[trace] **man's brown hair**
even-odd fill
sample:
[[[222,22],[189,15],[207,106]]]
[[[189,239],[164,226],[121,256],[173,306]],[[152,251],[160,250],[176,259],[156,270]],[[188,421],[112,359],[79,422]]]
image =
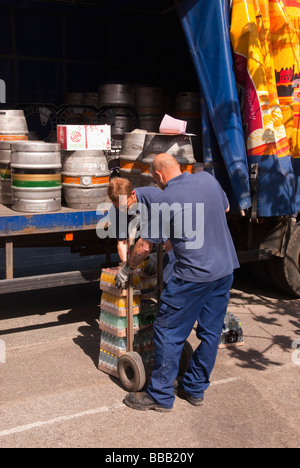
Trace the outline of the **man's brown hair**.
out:
[[[122,178],[118,178],[119,177],[112,179],[113,180],[109,183],[108,190],[108,195],[112,203],[117,203],[119,202],[119,198],[120,196],[124,196],[131,197],[132,193],[134,189],[131,183],[128,179]]]

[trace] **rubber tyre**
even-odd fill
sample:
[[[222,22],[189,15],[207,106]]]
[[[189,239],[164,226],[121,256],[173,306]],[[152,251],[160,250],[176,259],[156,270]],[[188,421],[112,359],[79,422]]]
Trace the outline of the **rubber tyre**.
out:
[[[297,223],[289,241],[285,257],[274,257],[269,266],[269,273],[274,283],[279,288],[288,294],[300,299],[300,223]]]
[[[127,391],[132,392],[137,392],[142,390],[146,382],[146,374],[145,367],[143,361],[141,357],[138,353],[134,352],[128,352],[120,357],[118,363],[118,370],[119,378],[122,384]]]
[[[179,371],[178,375],[180,376],[184,376],[189,367],[190,362],[194,351],[191,345],[187,340],[184,345],[184,346],[181,357],[179,367]]]

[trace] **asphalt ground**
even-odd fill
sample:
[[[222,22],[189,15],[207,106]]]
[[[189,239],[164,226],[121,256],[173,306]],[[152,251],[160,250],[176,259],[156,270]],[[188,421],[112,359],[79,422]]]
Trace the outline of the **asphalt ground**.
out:
[[[152,449],[175,449],[188,450],[203,448],[291,448],[300,446],[300,352],[297,348],[300,337],[300,302],[260,283],[239,271],[233,287],[229,310],[241,319],[244,332],[244,346],[219,350],[217,361],[205,399],[205,406],[197,408],[177,398],[172,412],[167,414],[150,411],[145,413],[132,410],[122,403],[126,393],[118,379],[113,378],[97,369],[100,342],[99,319],[100,292],[98,284],[83,285],[0,296],[0,343],[6,347],[6,362],[0,364],[0,448],[55,448]],[[189,339],[193,346],[198,346],[194,331]]]

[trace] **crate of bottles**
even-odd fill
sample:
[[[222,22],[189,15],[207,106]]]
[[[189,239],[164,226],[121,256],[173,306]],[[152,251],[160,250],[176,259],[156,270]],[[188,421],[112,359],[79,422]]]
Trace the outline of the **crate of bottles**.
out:
[[[118,361],[120,356],[126,353],[127,347],[127,337],[119,338],[106,332],[102,332],[101,339],[100,351],[98,369],[111,375],[118,377]],[[145,364],[149,367],[153,366],[154,362],[154,353],[153,330],[149,329],[137,333],[134,338],[134,350],[140,354]]]
[[[100,349],[100,351],[98,367],[99,370],[115,377],[118,377],[118,373],[117,369],[118,365],[118,357],[112,353],[105,351],[107,350]]]
[[[119,358],[121,356],[127,352],[127,337],[117,337],[105,331],[102,331],[101,336],[100,352],[104,351],[113,355]],[[136,333],[134,337],[134,351],[138,352],[141,355],[146,355],[154,352],[153,329],[152,327],[148,327],[147,330],[141,330]]]
[[[101,274],[100,285],[100,289],[105,292],[118,296],[122,297],[127,295],[127,291],[118,289],[115,285],[115,277],[120,267],[113,268],[103,269]],[[138,268],[135,272],[133,276],[133,286],[136,294],[141,294],[141,290],[148,290],[155,287],[157,284],[157,276],[149,277],[142,274],[142,268]]]
[[[127,290],[122,291],[115,286],[115,277],[119,268],[102,269],[100,283],[100,289],[102,289],[100,322],[101,336],[99,362],[99,369],[111,375],[118,377],[117,370],[118,360],[121,355],[127,352]],[[157,312],[157,303],[154,299],[147,300],[143,300],[142,290],[150,290],[157,285],[157,277],[148,277],[143,274],[143,267],[146,266],[142,264],[134,273],[133,278],[134,291],[132,313],[133,317],[134,343],[134,350],[140,354],[146,363],[153,362],[154,354],[153,331],[153,322]]]
[[[116,296],[123,297],[127,295],[127,291],[125,290],[118,289],[115,285],[115,277],[119,269],[119,267],[114,268],[102,269],[100,281],[100,289],[103,291]],[[133,284],[135,289],[139,290],[140,278],[136,275],[134,275],[133,280]]]
[[[120,338],[127,336],[127,315],[122,316],[115,313],[108,312],[102,308],[102,300],[101,302],[100,329]],[[141,301],[140,303],[140,298],[137,298],[141,306],[137,309],[138,311],[137,315],[133,315],[133,329],[137,331],[152,325],[156,314],[156,303],[153,301]]]
[[[127,337],[117,337],[108,333],[109,332],[102,331],[101,336],[100,352],[103,351],[119,357],[127,352]],[[154,328],[150,327],[146,330],[140,331],[134,335],[134,351],[138,352],[141,355],[145,355],[154,351],[153,329]]]
[[[101,309],[100,320],[100,329],[120,338],[122,337],[126,337],[127,333],[127,317],[121,317],[114,314]],[[133,315],[133,326],[134,330],[139,330],[140,324],[139,315]]]
[[[219,348],[223,348],[235,346],[243,346],[244,342],[243,335],[243,330],[241,320],[228,311],[225,317],[224,322],[222,333],[220,340]]]
[[[127,296],[120,296],[110,293],[103,291],[101,298],[101,310],[108,312],[119,317],[125,317],[127,314]],[[133,301],[133,305],[132,312],[134,316],[140,313],[140,305],[141,301],[140,296],[134,294]]]
[[[127,317],[121,317],[101,310],[100,321],[101,337],[99,363],[98,368],[103,371],[111,375],[117,376],[117,369],[119,357],[127,352]],[[140,354],[147,365],[152,364],[154,359],[153,324],[157,311],[157,303],[153,300],[141,301],[139,314],[133,316],[134,338],[133,350]]]

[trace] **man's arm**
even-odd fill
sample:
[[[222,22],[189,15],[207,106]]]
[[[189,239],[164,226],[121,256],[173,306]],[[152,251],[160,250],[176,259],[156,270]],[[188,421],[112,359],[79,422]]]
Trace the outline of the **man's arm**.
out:
[[[142,239],[139,239],[134,248],[130,256],[129,261],[122,266],[118,272],[115,278],[115,283],[118,289],[125,289],[129,276],[137,267],[142,261],[148,257],[151,252],[153,245],[152,243]]]
[[[117,248],[118,252],[121,262],[126,262],[127,260],[127,240],[120,240],[119,242],[118,240]]]
[[[131,269],[135,269],[139,265],[149,256],[151,252],[153,247],[153,243],[152,243],[141,238],[140,238],[136,244],[130,256],[129,263],[129,265]]]

